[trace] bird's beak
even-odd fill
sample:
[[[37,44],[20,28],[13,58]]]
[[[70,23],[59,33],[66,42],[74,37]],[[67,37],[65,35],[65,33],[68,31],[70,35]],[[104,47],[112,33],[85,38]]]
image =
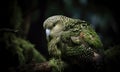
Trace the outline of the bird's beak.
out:
[[[46,29],[46,36],[48,37],[50,34],[51,29],[50,31],[50,29]]]

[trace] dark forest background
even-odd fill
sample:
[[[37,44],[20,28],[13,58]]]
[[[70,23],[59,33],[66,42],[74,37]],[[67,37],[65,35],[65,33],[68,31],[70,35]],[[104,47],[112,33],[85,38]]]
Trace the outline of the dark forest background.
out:
[[[4,0],[0,1],[1,7],[1,9],[0,9],[2,13],[0,14],[1,18],[0,28],[7,28],[14,29],[14,25],[11,24],[11,19],[13,15],[14,17],[14,11],[15,7],[17,12],[17,10],[16,6],[19,7],[20,13],[21,11],[20,17],[22,18],[21,23],[22,23],[20,31],[21,36],[26,39],[30,41],[33,45],[34,44],[36,49],[42,53],[45,57],[49,56],[47,50],[47,43],[45,31],[43,28],[43,23],[45,19],[53,15],[64,15],[73,18],[78,18],[84,20],[85,20],[93,26],[100,37],[104,45],[105,50],[106,49],[115,45],[116,45],[120,44],[119,26],[120,20],[119,13],[118,11],[120,10],[119,6],[119,2],[116,0],[11,0],[7,1],[7,0],[2,1]]]

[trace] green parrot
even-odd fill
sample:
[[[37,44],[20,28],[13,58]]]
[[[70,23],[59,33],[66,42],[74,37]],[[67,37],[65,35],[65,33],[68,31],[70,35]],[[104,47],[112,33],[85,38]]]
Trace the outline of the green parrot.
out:
[[[61,15],[54,15],[56,16],[52,16],[46,19],[43,24],[44,29],[46,29],[46,33],[49,35],[47,35],[48,43],[48,51],[51,57],[55,59],[60,59],[60,60],[68,63],[69,64],[79,64],[79,60],[81,62],[86,62],[90,60],[95,61],[99,60],[99,57],[100,59],[103,52],[103,45],[101,41],[99,36],[98,35],[92,27],[92,26],[85,21],[84,20],[76,19],[68,17]]]

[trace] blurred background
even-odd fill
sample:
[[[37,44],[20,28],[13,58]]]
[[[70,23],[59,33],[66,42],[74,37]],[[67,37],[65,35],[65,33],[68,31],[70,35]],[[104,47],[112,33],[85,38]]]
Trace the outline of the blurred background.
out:
[[[40,51],[44,56],[48,56],[47,47],[47,43],[45,31],[43,28],[43,23],[45,19],[53,15],[64,15],[72,18],[76,18],[87,21],[87,22],[91,24],[96,31],[100,37],[104,45],[105,50],[106,49],[112,46],[120,43],[119,40],[120,40],[119,31],[119,20],[120,20],[118,11],[120,10],[118,2],[115,0],[8,0],[10,1],[3,0],[5,1],[1,1],[1,15],[2,21],[0,25],[0,28],[4,28],[19,29],[20,31],[20,35],[24,38],[28,40],[35,45],[36,49]],[[21,28],[14,26],[20,23]],[[14,20],[11,20],[12,19]],[[14,22],[15,21],[17,22]]]

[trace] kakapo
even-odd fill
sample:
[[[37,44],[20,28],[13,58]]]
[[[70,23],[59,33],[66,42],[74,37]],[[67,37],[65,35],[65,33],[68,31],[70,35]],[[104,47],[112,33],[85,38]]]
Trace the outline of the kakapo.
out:
[[[55,58],[59,58],[64,60],[66,61],[70,61],[72,58],[72,62],[75,58],[75,60],[94,60],[98,58],[99,58],[100,55],[103,51],[103,45],[99,37],[95,31],[90,24],[83,20],[77,19],[72,18],[61,15],[54,15],[56,16],[52,16],[48,18],[44,21],[43,26],[46,30],[50,30],[50,32],[48,38],[48,51],[51,56],[51,57]]]

